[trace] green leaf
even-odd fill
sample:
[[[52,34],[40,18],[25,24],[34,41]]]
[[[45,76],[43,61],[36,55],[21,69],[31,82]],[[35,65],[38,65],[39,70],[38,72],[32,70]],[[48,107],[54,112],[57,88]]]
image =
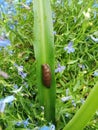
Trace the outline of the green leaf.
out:
[[[63,130],[83,130],[85,126],[86,126],[88,122],[92,117],[98,108],[98,82],[97,82],[93,89],[91,91],[88,97],[85,102],[77,112],[70,122],[65,126]]]
[[[45,112],[45,118],[49,121],[51,121],[51,119],[54,123],[55,117],[55,83],[54,66],[54,42],[53,29],[52,18],[52,14],[50,5],[50,1],[48,0],[34,0],[34,36],[34,48],[36,60],[36,66],[37,82],[39,97],[40,105],[44,106]],[[42,65],[44,64],[48,64],[50,66],[51,76],[51,84],[50,88],[47,88],[42,82]]]

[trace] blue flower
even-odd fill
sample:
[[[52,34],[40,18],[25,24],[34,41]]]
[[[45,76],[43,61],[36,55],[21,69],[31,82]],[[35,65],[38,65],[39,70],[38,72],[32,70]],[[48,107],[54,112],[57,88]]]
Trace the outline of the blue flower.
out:
[[[40,128],[38,129],[41,130],[55,130],[55,125],[51,124],[50,126],[43,126]]]
[[[58,68],[56,69],[55,70],[56,74],[57,72],[61,72],[67,67],[63,66],[60,66],[62,65],[58,64]]]
[[[62,102],[64,102],[68,101],[73,97],[71,96],[65,96],[61,98]]]
[[[24,79],[27,75],[28,74],[21,71],[18,71],[18,74]]]
[[[7,38],[6,40],[0,39],[0,47],[5,47],[10,45],[10,42]]]
[[[44,126],[39,129],[40,130],[50,130],[50,127],[46,126]]]
[[[30,119],[28,117],[26,120],[20,121],[15,124],[18,126],[24,125],[24,129],[25,128],[28,126],[29,122],[28,120]]]
[[[90,36],[93,41],[97,43],[98,43],[98,38],[93,37],[93,35]]]
[[[10,103],[15,100],[15,98],[12,94],[11,96],[8,96],[3,99],[0,100],[0,112],[3,113],[5,109],[6,103]]]
[[[11,96],[8,96],[3,99],[4,102],[6,103],[10,103],[15,100],[15,98],[12,94]]]
[[[18,89],[18,85],[16,83],[14,86],[14,89]]]
[[[78,64],[79,68],[81,68],[83,71],[85,69],[85,65],[81,64]]]
[[[21,126],[22,122],[18,122],[17,121],[16,126]]]
[[[6,105],[4,101],[2,99],[0,102],[0,113],[3,113],[5,109],[5,105]]]
[[[51,130],[55,130],[55,125],[51,124],[50,129]]]
[[[3,4],[5,1],[4,0],[0,0],[0,4]]]
[[[15,16],[16,12],[16,11],[14,7],[14,3],[12,2],[7,2],[4,0],[0,0],[1,10],[4,14],[6,14],[10,15],[8,14],[13,15],[14,14]]]
[[[16,63],[14,64],[15,66],[18,70],[18,74],[24,79],[27,75],[27,73],[24,73],[23,70],[23,66],[18,66]]]
[[[94,8],[98,8],[98,3],[94,3],[92,7]]]
[[[74,100],[72,100],[72,104],[75,108],[76,106],[76,104]]]
[[[29,5],[31,4],[32,0],[26,0],[26,4]]]
[[[28,126],[29,122],[29,118],[27,118],[27,119],[23,121],[24,128],[26,128]]]
[[[20,66],[16,65],[16,66],[19,72],[20,70],[20,72],[23,71],[23,66]]]
[[[3,0],[0,0],[1,11],[6,14],[7,13],[8,3]]]
[[[56,31],[53,31],[53,34],[56,35]]]
[[[64,47],[64,50],[68,52],[66,53],[70,53],[69,54],[74,52],[75,50],[73,47],[73,42],[71,40],[68,45],[69,46]]]
[[[97,77],[98,75],[98,70],[95,70],[93,76]]]

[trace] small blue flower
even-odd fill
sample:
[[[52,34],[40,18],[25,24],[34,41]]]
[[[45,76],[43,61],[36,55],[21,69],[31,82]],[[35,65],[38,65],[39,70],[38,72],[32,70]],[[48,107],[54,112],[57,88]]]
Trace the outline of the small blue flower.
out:
[[[0,0],[0,4],[1,10],[4,14],[8,14],[7,13],[8,9],[7,11],[8,7],[8,3],[3,0]]]
[[[44,126],[39,129],[40,130],[50,130],[50,127],[46,126]]]
[[[95,70],[93,76],[97,77],[98,75],[98,70]]]
[[[92,35],[90,36],[93,41],[97,43],[98,43],[98,38],[96,38]]]
[[[15,63],[14,65],[18,70],[19,71],[23,71],[23,66],[19,66]]]
[[[18,85],[16,83],[14,86],[14,89],[18,89]]]
[[[18,71],[21,71],[19,72],[23,71],[23,66],[17,66]]]
[[[27,118],[27,119],[23,121],[24,128],[26,128],[28,126],[29,122],[29,118]]]
[[[24,79],[27,75],[28,74],[21,71],[18,71],[18,74]]]
[[[79,68],[81,68],[83,71],[85,69],[85,65],[81,64],[78,64]]]
[[[29,122],[28,120],[30,119],[28,117],[26,120],[20,121],[15,124],[15,125],[19,126],[24,125],[24,129],[25,128],[28,126]]]
[[[53,34],[56,35],[56,31],[53,31]]]
[[[10,103],[15,100],[15,98],[12,94],[11,96],[8,96],[3,99],[0,100],[0,112],[3,113],[5,109],[6,103]]]
[[[0,102],[0,113],[3,113],[5,109],[6,104],[5,103],[2,99]]]
[[[4,0],[0,0],[1,10],[4,14],[7,14],[12,16],[14,14],[15,16],[16,12],[15,7],[14,8],[14,3],[12,2],[7,2]]]
[[[92,7],[94,8],[98,8],[98,3],[94,3]]]
[[[12,95],[10,96],[5,97],[3,101],[6,103],[10,103],[15,100],[15,97]]]
[[[14,64],[15,66],[18,70],[18,74],[24,79],[27,75],[27,73],[24,73],[23,70],[23,66],[18,66],[16,63]]]
[[[10,41],[7,39],[5,40],[0,40],[0,47],[5,47],[10,45]]]
[[[76,106],[76,104],[74,100],[72,100],[72,104],[75,108]]]
[[[69,54],[74,52],[75,50],[73,47],[73,42],[71,42],[73,41],[69,42],[68,46],[64,47],[64,50],[68,52],[66,53],[70,53]]]
[[[14,125],[19,126],[23,125],[22,124],[22,122],[18,122]]]
[[[71,96],[66,96],[61,98],[62,102],[70,101],[69,100],[73,97]]]
[[[40,130],[55,130],[55,125],[49,123],[49,126],[43,126],[38,129]]]
[[[62,65],[58,64],[58,68],[56,69],[55,70],[56,74],[57,72],[61,72],[67,67],[63,66],[60,66]]]
[[[26,5],[30,6],[29,5],[31,4],[32,0],[26,0]]]
[[[15,25],[11,24],[9,24],[9,28],[12,30],[16,29],[15,28]]]
[[[50,130],[55,130],[55,125],[52,124],[50,127]]]
[[[0,4],[3,4],[5,1],[4,0],[0,0]]]

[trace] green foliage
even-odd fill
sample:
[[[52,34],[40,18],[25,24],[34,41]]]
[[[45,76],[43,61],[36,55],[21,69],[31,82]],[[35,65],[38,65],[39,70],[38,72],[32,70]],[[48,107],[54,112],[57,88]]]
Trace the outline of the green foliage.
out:
[[[85,102],[78,111],[73,118],[68,124],[68,126],[67,124],[64,128],[64,130],[71,130],[69,129],[74,130],[79,130],[77,129],[83,130],[84,128],[87,124],[87,123],[92,117],[97,110],[98,108],[98,103],[97,99],[98,93],[97,94],[98,90],[97,91],[98,87],[98,81],[90,93],[86,101]],[[74,123],[77,122],[77,124]]]
[[[52,17],[50,5],[50,1],[49,0],[45,1],[47,0],[42,1],[38,0],[39,1],[34,0],[34,31],[35,37],[34,42],[34,46],[36,61],[37,61],[36,66],[37,82],[39,97],[40,105],[44,106],[45,116],[45,118],[49,121],[55,122],[55,85],[54,68],[54,41],[53,32]],[[43,78],[42,71],[42,65],[44,64],[48,64],[50,68],[51,74],[51,83],[48,87],[43,84],[42,79]],[[47,75],[46,73],[45,75]]]

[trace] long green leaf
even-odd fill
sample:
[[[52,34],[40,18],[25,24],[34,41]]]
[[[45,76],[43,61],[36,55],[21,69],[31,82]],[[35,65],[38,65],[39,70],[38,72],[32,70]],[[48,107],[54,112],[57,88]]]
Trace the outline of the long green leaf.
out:
[[[40,104],[44,106],[45,112],[45,118],[49,121],[53,121],[54,123],[55,117],[55,83],[54,66],[54,42],[53,29],[52,18],[52,14],[50,6],[50,1],[48,0],[34,0],[34,37],[34,45],[35,55],[37,63],[36,62],[37,82],[39,96]],[[44,64],[48,64],[50,66],[51,74],[51,79],[52,79],[50,88],[47,88],[44,84],[43,86],[42,79],[42,65]]]
[[[91,92],[88,97],[85,103],[81,106],[80,110],[76,113],[72,120],[65,126],[63,130],[83,130],[85,126],[86,126],[88,122],[92,117],[98,108],[98,82],[97,82],[93,89],[92,88]]]

